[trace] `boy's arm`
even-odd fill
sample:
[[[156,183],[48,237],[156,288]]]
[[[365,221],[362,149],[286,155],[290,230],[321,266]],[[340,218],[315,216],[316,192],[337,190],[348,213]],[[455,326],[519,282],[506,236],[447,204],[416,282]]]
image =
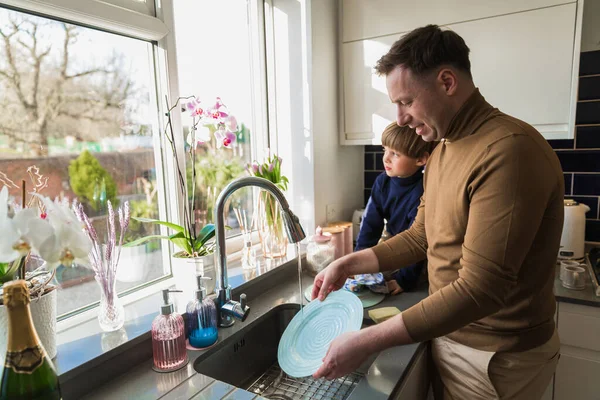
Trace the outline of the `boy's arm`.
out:
[[[381,201],[379,196],[381,196],[379,180],[376,180],[370,197],[364,212],[363,215],[357,240],[355,251],[357,251],[375,246],[378,242],[382,234],[384,226],[384,218],[381,209]]]

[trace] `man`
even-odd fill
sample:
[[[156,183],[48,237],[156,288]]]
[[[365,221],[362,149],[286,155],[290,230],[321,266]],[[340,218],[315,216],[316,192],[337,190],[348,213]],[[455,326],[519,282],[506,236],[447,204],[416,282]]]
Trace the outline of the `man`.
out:
[[[337,260],[316,277],[312,297],[322,299],[330,292],[342,287],[347,276],[359,273],[371,273],[398,268],[428,258],[430,296],[397,316],[373,327],[342,335],[332,342],[323,364],[314,376],[330,379],[352,372],[371,354],[393,346],[432,340],[432,355],[443,384],[444,399],[539,399],[550,381],[559,358],[559,342],[554,322],[555,304],[553,293],[554,274],[563,221],[563,174],[557,157],[543,137],[528,124],[502,113],[486,102],[472,81],[467,44],[455,33],[430,25],[414,30],[403,37],[377,62],[376,71],[385,76],[389,98],[397,106],[397,125],[411,127],[426,141],[441,141],[429,159],[424,178],[425,190],[415,222],[410,229],[375,247],[357,252]]]

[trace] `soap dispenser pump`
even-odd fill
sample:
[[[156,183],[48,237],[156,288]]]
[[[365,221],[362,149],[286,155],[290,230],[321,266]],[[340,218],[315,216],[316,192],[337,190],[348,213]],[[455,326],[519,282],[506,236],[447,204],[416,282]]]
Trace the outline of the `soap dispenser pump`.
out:
[[[169,298],[169,293],[178,292],[183,292],[180,290],[163,289],[162,291],[164,304],[161,307],[161,314],[156,317],[152,324],[153,365],[153,369],[158,372],[168,372],[176,370],[186,365],[188,361],[183,317],[174,311],[174,307]]]
[[[217,311],[215,303],[210,299],[206,297],[206,290],[203,284],[203,280],[209,280],[212,278],[197,275],[197,289],[195,292],[195,299],[189,302],[187,306],[188,321],[189,343],[192,347],[199,349],[205,348],[214,344],[218,340],[217,319]]]

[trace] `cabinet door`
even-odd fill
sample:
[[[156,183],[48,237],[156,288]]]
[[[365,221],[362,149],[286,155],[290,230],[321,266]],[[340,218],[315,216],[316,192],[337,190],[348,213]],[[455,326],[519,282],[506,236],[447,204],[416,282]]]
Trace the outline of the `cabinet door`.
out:
[[[455,24],[447,26],[461,35],[471,50],[470,56],[474,81],[487,101],[504,112],[533,125],[547,138],[564,138],[572,136],[571,125],[575,119],[571,115],[574,98],[572,94],[576,3]],[[385,84],[385,78],[375,75],[373,68],[378,60],[400,36],[399,34],[341,44],[343,70],[341,86],[342,109],[341,128],[341,144],[379,144],[381,132],[387,125],[395,120],[395,106],[390,103]]]
[[[600,375],[600,362],[591,360],[581,357],[563,353],[560,358],[555,376],[554,395],[554,400],[579,400],[598,399],[600,395],[600,381],[598,378]]]
[[[343,70],[342,94],[343,102],[342,108],[344,117],[341,124],[343,133],[342,142],[348,144],[354,141],[360,141],[364,144],[380,144],[380,136],[386,126],[395,120],[395,106],[390,102],[385,83],[385,78],[376,75],[373,68],[379,58],[387,52],[397,37],[388,36],[374,40],[367,40],[342,44]]]
[[[566,3],[568,1],[554,0],[505,0],[501,1],[461,0],[420,0],[418,3],[412,0],[342,0],[342,41],[346,42],[360,40],[404,32],[429,24],[445,25],[519,12]]]
[[[532,125],[548,138],[564,138],[570,135],[571,108],[572,100],[571,94],[576,12],[576,3],[447,26],[464,38],[471,51],[470,56],[474,81],[488,102],[502,111]]]

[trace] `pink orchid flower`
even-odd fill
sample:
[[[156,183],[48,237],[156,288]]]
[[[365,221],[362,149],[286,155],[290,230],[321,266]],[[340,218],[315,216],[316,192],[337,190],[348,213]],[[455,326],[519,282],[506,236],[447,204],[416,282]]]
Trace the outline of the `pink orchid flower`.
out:
[[[226,117],[224,122],[226,126],[229,130],[233,132],[238,130],[237,120],[236,119],[233,115],[228,115],[230,116]]]
[[[225,147],[228,148],[232,147],[236,140],[236,135],[232,132],[224,129],[220,129],[216,131],[215,132],[215,137],[217,141],[217,148]]]
[[[185,110],[192,112],[193,111],[199,106],[200,102],[200,101],[195,98],[194,98],[190,100],[185,104]]]
[[[223,119],[229,116],[227,108],[221,101],[220,97],[217,97],[216,101],[213,107],[208,108],[205,112],[205,116],[213,119],[219,122]]]

